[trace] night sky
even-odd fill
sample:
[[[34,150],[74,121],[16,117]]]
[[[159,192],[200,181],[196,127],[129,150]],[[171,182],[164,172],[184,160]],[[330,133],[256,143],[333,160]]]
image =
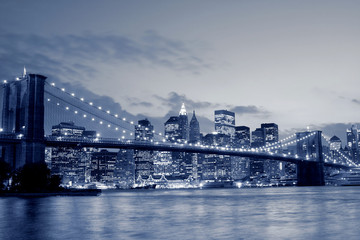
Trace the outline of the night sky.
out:
[[[135,120],[147,116],[161,133],[163,124],[171,114],[178,114],[183,101],[189,113],[196,109],[202,132],[214,131],[213,121],[214,109],[226,109],[236,112],[236,125],[248,125],[253,130],[264,122],[276,122],[284,135],[295,130],[303,130],[307,127],[324,129],[329,136],[335,134],[344,139],[345,129],[360,120],[360,1],[133,1],[13,1],[0,2],[0,79],[10,79],[22,73],[24,65],[30,73],[42,73],[59,86],[63,85],[100,104],[112,106],[112,111],[118,111],[131,117]]]

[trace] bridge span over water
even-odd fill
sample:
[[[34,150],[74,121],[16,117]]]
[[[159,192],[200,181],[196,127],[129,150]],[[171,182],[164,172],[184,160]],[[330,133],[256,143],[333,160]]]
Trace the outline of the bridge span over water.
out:
[[[314,151],[308,155],[296,155],[277,153],[272,150],[287,145],[281,141],[262,148],[246,149],[226,147],[197,145],[184,143],[167,142],[165,138],[161,141],[145,142],[131,140],[107,138],[73,138],[45,136],[44,125],[45,119],[50,118],[45,116],[44,106],[48,103],[53,103],[49,97],[45,102],[45,93],[59,101],[62,100],[61,94],[57,95],[57,91],[64,94],[65,89],[58,88],[52,83],[47,83],[45,76],[34,74],[26,74],[19,80],[3,84],[3,97],[2,120],[0,143],[3,147],[3,155],[6,161],[10,162],[14,168],[20,167],[26,163],[45,161],[45,147],[70,147],[77,148],[88,147],[145,150],[224,155],[288,162],[297,164],[298,185],[324,185],[324,166],[340,168],[350,168],[353,164],[334,161],[324,161],[324,155],[322,149],[322,135],[321,131],[308,132],[296,140],[294,144],[300,144],[305,141],[311,141]],[[123,126],[117,125],[115,120],[121,119],[117,114],[113,114],[98,107],[94,107],[92,102],[85,102],[83,98],[77,98],[74,93],[66,93],[74,99],[65,101],[68,105],[63,110],[68,110],[72,107],[75,114],[79,116],[81,111],[83,117],[92,116],[91,120],[99,119],[101,125],[106,121],[109,128],[115,126],[116,131]],[[134,123],[122,118],[123,121],[129,124],[134,129]],[[124,128],[129,132],[129,126]],[[59,102],[54,107],[60,106]]]

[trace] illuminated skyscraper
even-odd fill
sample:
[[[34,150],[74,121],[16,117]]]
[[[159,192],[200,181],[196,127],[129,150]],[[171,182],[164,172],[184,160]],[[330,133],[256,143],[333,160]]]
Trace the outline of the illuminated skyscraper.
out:
[[[140,120],[138,121],[138,125],[135,126],[135,140],[140,141],[152,141],[154,136],[153,130],[154,128],[153,126],[148,119],[143,119],[145,120]]]
[[[275,143],[279,141],[278,126],[277,124],[273,123],[265,123],[261,124],[261,129],[263,129],[264,135],[264,142],[265,146]],[[268,178],[279,178],[281,173],[280,174],[280,169],[284,168],[283,167],[279,161],[271,160],[266,160],[264,163],[264,170],[267,175]]]
[[[215,113],[214,118],[215,116],[215,131],[221,134],[225,134],[231,136],[229,137],[233,137],[235,134],[235,114],[236,113],[225,110],[216,110]]]
[[[239,179],[243,179],[245,177],[249,176],[250,172],[250,159],[246,157],[240,157],[232,156],[231,159],[232,178],[235,180]],[[250,128],[246,126],[236,126],[235,129],[235,135],[233,141],[233,146],[237,148],[242,148],[249,149],[250,147]]]
[[[354,125],[350,128],[352,129],[347,129],[347,145],[350,151],[350,153],[352,160],[356,163],[360,162],[359,159],[359,131],[355,125]]]
[[[166,139],[172,142],[176,142],[181,140],[181,133],[179,123],[179,117],[177,116],[172,116],[164,123],[165,132],[164,134]]]
[[[265,145],[267,145],[273,143],[278,142],[279,138],[278,131],[278,125],[274,123],[264,123],[260,125],[264,132],[264,141]]]
[[[252,140],[251,145],[252,148],[256,148],[263,147],[265,143],[264,129],[262,128],[257,128],[253,131],[252,132],[252,137],[251,135]],[[263,160],[259,160],[255,158],[251,158],[250,161],[250,175],[253,176],[257,176],[263,173],[264,173],[264,162]]]
[[[337,136],[333,136],[330,140],[330,151],[338,151],[340,150],[342,146],[342,142],[341,141]]]
[[[91,180],[90,176],[91,170],[91,158],[93,153],[98,150],[94,148],[86,148],[78,149],[70,147],[51,147],[51,162],[50,166],[52,174],[61,176],[63,184],[81,184],[89,182]],[[93,131],[85,131],[85,127],[75,125],[74,122],[61,122],[60,124],[52,126],[52,136],[71,138],[88,137],[95,137],[97,132]],[[89,135],[90,132],[93,135]]]
[[[135,173],[135,180],[142,179],[148,179],[150,176],[154,174],[153,151],[134,150]],[[139,120],[137,126],[135,126],[135,140],[140,141],[145,141],[149,142],[153,140],[153,127],[150,122],[149,120],[145,119],[143,120]]]
[[[187,113],[185,108],[185,104],[183,103],[181,107],[181,109],[179,113],[179,126],[180,138],[185,141],[188,140],[189,131],[188,128],[188,118]]]
[[[250,146],[250,128],[246,126],[236,126],[235,129],[234,146],[236,147],[240,147],[249,148]]]

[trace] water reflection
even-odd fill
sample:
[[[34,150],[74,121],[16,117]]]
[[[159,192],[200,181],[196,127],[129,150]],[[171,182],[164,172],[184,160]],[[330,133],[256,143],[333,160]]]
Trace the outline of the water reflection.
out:
[[[148,190],[113,192],[107,192],[98,197],[54,197],[29,199],[13,198],[0,198],[0,239],[180,239],[325,239],[356,239],[360,233],[357,224],[360,219],[360,210],[358,203],[360,188],[354,187],[311,187],[307,188],[230,189],[184,190]]]

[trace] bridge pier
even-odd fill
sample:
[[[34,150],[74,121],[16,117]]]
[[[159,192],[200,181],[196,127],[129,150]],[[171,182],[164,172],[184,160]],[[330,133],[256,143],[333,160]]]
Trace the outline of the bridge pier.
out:
[[[303,161],[297,165],[297,176],[298,180],[297,185],[300,186],[323,186],[325,185],[324,174],[324,168],[323,163],[313,162],[309,162]]]
[[[44,127],[44,90],[46,77],[38,74],[29,74],[24,76],[20,80],[9,83],[5,86],[5,91],[3,103],[2,126],[4,132],[14,134],[23,140],[21,144],[4,146],[4,159],[15,169],[21,167],[25,164],[45,161]]]
[[[324,163],[322,151],[321,131],[316,131],[316,134],[314,136],[299,142],[297,146],[298,155],[304,157],[311,156],[317,159],[317,162],[311,162],[305,160],[297,164],[297,177],[298,181],[297,186],[325,186],[324,169]],[[304,133],[297,133],[297,137],[301,138],[303,134],[309,134],[309,131]]]

